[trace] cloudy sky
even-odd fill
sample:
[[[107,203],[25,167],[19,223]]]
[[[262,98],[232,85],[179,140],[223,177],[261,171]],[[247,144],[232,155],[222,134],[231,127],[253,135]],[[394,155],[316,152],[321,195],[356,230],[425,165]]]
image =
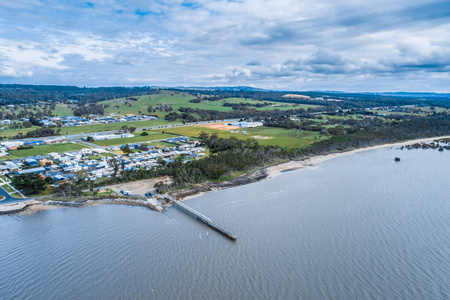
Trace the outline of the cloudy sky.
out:
[[[263,88],[299,90],[383,91],[421,91],[450,92],[450,0],[342,0],[338,1],[328,0],[305,1],[301,0],[144,0],[140,1],[106,0],[75,1],[69,0],[14,0],[0,2],[0,83],[60,84],[87,86],[140,86],[144,85],[187,86],[228,86],[245,85]]]

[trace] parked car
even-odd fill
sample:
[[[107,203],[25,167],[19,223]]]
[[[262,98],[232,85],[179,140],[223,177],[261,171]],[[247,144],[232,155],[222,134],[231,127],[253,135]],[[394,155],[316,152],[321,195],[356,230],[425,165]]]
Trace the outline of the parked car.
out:
[[[121,193],[127,196],[133,195],[132,194],[132,192],[130,191],[122,191],[124,190],[120,191]]]
[[[145,194],[146,197],[151,197],[152,196],[152,192],[148,192],[146,193]]]

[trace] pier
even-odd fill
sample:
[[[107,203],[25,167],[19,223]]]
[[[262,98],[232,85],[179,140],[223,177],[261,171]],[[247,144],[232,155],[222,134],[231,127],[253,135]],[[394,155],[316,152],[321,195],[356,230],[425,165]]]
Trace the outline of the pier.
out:
[[[184,204],[170,196],[166,194],[163,197],[171,201],[174,205],[176,207],[187,214],[200,221],[230,239],[234,241],[238,238],[224,229],[215,225],[210,218],[207,217],[193,209]]]

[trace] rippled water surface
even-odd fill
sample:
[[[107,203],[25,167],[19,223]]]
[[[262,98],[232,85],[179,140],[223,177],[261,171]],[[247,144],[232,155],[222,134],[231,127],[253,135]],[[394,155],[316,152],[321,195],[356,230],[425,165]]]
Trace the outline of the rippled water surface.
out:
[[[174,208],[162,214],[141,208],[109,205],[80,208],[58,208],[27,216],[0,216],[0,299],[334,299],[450,299],[450,153],[427,150],[402,151],[384,149],[356,154],[325,162],[312,168],[288,172],[275,178],[249,185],[207,194],[185,202],[237,236],[237,242],[232,242]],[[394,156],[401,156],[401,162],[394,163]]]

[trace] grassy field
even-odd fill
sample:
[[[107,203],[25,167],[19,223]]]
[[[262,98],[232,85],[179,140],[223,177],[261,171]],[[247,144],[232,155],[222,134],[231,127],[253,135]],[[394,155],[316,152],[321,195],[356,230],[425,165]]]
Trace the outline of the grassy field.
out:
[[[309,105],[285,103],[267,101],[263,101],[241,98],[228,98],[216,101],[203,100],[199,103],[192,103],[188,101],[194,99],[194,96],[184,93],[178,93],[167,91],[161,91],[159,94],[134,97],[140,99],[137,101],[131,101],[131,107],[123,102],[124,98],[104,101],[99,103],[110,105],[104,112],[111,114],[138,114],[138,112],[147,113],[148,106],[156,107],[158,103],[164,103],[170,105],[176,111],[182,107],[203,109],[204,110],[231,111],[232,107],[224,107],[222,103],[246,103],[253,104],[266,102],[272,105],[255,109],[262,110],[272,110],[276,109],[283,110],[303,108],[318,107],[315,105]],[[158,110],[157,111],[151,114],[157,115],[162,118],[167,114]]]
[[[255,138],[262,145],[274,145],[289,148],[301,148],[307,145],[307,144],[327,138],[326,136],[318,132],[306,131],[291,130],[282,128],[264,127],[259,127],[243,129],[238,130],[237,133],[199,126],[189,126],[187,127],[179,127],[166,130],[166,132],[174,133],[191,137],[198,137],[199,133],[202,131],[206,132],[210,134],[215,133],[221,137],[228,138],[232,136],[242,139]],[[244,131],[246,131],[246,135],[244,135]]]
[[[156,141],[158,142],[145,143],[148,145],[154,146],[154,147],[158,148],[162,149],[160,148],[165,148],[174,147],[174,144],[161,141]]]
[[[119,130],[125,125],[129,127],[146,128],[156,126],[161,126],[171,124],[181,124],[181,122],[169,122],[163,119],[159,119],[157,120],[139,121],[125,122],[117,123],[99,124],[93,125],[77,126],[65,127],[61,128],[63,134],[74,134],[95,132]]]
[[[5,185],[1,185],[1,189],[2,187],[6,192],[11,193],[15,191],[16,190],[12,188],[7,184],[3,184]]]
[[[73,116],[73,112],[72,107],[76,107],[74,105],[66,104],[57,104],[56,103],[55,108],[52,112],[52,115],[57,117],[68,116]],[[13,109],[9,108],[4,109],[5,114],[6,113],[13,113],[17,114],[26,109],[28,111],[35,112],[44,110],[43,109],[43,107],[39,106],[30,106],[28,107],[18,107]]]
[[[52,152],[59,152],[57,153],[72,151],[80,150],[84,148],[90,148],[87,145],[79,143],[64,143],[62,144],[44,145],[33,147],[35,148],[27,149],[10,151],[11,155],[7,157],[0,158],[0,160],[4,160],[22,158],[30,156],[39,155],[45,155]]]
[[[36,130],[37,129],[41,127],[37,126],[33,126],[29,128],[14,129],[10,129],[6,124],[5,126],[3,126],[5,129],[0,130],[0,136],[8,138],[12,138],[20,132],[21,132],[24,134],[25,134],[30,131]],[[1,129],[2,126],[0,126]]]
[[[10,194],[12,197],[17,198],[24,198],[17,192]]]
[[[119,145],[135,143],[148,143],[155,140],[159,140],[163,139],[172,138],[176,136],[174,135],[168,134],[157,131],[147,131],[148,135],[146,136],[142,136],[138,135],[134,137],[126,138],[121,138],[117,139],[107,140],[92,142],[93,143],[100,146],[108,146]]]

